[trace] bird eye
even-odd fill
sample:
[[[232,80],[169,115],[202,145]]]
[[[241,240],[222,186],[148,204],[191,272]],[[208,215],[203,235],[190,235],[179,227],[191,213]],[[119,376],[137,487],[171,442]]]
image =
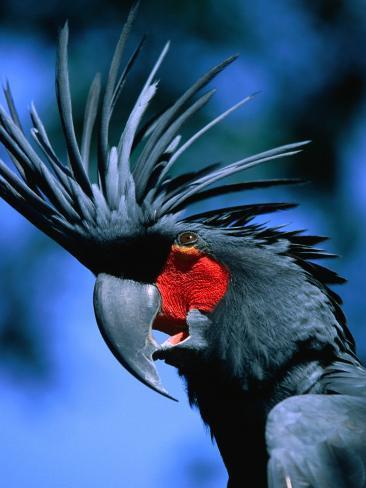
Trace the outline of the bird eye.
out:
[[[198,236],[195,232],[187,231],[188,232],[184,232],[178,235],[177,241],[178,243],[179,244],[183,246],[187,246],[195,244],[198,240]]]

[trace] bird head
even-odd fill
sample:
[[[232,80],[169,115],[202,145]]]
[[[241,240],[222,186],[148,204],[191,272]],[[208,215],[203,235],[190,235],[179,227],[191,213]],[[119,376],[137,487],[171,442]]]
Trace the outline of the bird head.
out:
[[[4,91],[10,113],[0,108],[0,139],[9,153],[17,172],[0,162],[0,196],[95,274],[94,304],[96,319],[103,337],[116,358],[131,373],[145,384],[169,397],[158,376],[155,359],[164,359],[184,370],[211,357],[218,358],[234,372],[243,368],[268,370],[271,358],[289,355],[300,341],[310,340],[303,330],[295,327],[301,318],[305,298],[314,305],[328,301],[335,310],[339,310],[337,300],[324,283],[341,281],[335,274],[307,261],[325,254],[310,247],[321,239],[253,224],[252,219],[258,215],[290,208],[290,204],[279,203],[251,204],[220,208],[197,214],[189,210],[192,204],[230,193],[282,184],[293,184],[296,180],[263,180],[221,185],[222,179],[263,163],[296,154],[306,142],[283,145],[223,166],[214,164],[195,172],[172,176],[172,169],[181,156],[195,141],[228,115],[251,99],[247,97],[221,114],[185,141],[179,134],[183,125],[211,99],[214,90],[197,95],[221,71],[236,58],[232,56],[202,76],[166,110],[145,122],[147,108],[157,89],[156,74],[169,48],[167,44],[149,73],[117,141],[110,143],[109,127],[115,106],[142,47],[142,40],[122,70],[121,61],[130,29],[136,12],[132,9],[115,50],[103,92],[98,74],[92,83],[86,103],[83,130],[79,141],[75,133],[68,70],[68,25],[60,31],[56,71],[56,95],[68,158],[67,164],[61,160],[54,149],[35,107],[31,108],[33,145],[27,138],[20,122],[9,86]],[[89,167],[91,139],[98,139],[97,178],[93,181]],[[159,345],[152,335],[155,328],[171,336],[165,343]],[[322,282],[315,293],[313,283],[317,280]]]

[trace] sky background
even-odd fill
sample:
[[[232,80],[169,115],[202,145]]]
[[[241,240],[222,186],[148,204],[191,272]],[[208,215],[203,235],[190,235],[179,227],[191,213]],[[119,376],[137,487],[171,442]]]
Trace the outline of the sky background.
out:
[[[313,141],[300,156],[264,167],[244,177],[297,176],[307,178],[312,183],[290,190],[278,189],[225,198],[225,203],[280,200],[301,202],[298,209],[270,217],[271,222],[332,237],[325,247],[343,257],[329,264],[350,281],[340,289],[350,326],[356,338],[360,357],[366,359],[365,289],[366,247],[366,58],[363,53],[366,40],[366,11],[363,0],[271,1],[216,0],[144,1],[129,46],[130,51],[144,33],[148,34],[146,46],[127,88],[113,125],[118,132],[147,73],[168,38],[172,41],[172,48],[159,74],[159,94],[152,108],[156,110],[171,102],[203,72],[232,53],[240,52],[240,58],[212,83],[218,89],[211,103],[182,131],[185,136],[245,96],[260,91],[256,98],[207,135],[183,157],[178,170],[198,168],[215,161],[231,162],[251,153],[285,143],[308,139]],[[0,485],[9,488],[84,488],[168,488],[219,488],[225,486],[226,474],[218,453],[196,412],[189,408],[182,382],[173,369],[163,364],[158,365],[165,387],[180,400],[175,404],[143,386],[122,369],[104,344],[96,325],[92,308],[93,275],[4,203],[0,201],[0,474]],[[29,127],[27,109],[33,99],[60,154],[64,152],[55,105],[54,86],[55,49],[58,29],[69,18],[71,34],[70,65],[75,120],[81,123],[87,88],[96,70],[105,73],[130,3],[124,1],[76,0],[2,0],[0,7],[0,78],[10,81],[23,123]]]

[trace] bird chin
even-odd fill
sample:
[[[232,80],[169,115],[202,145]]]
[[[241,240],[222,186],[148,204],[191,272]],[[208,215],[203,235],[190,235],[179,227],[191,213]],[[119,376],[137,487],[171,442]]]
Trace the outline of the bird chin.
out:
[[[188,312],[185,326],[179,331],[175,333],[164,342],[160,346],[158,350],[154,352],[153,357],[154,361],[158,359],[163,360],[167,363],[181,369],[185,369],[193,367],[207,348],[206,332],[211,323],[210,319],[198,310],[192,310]]]
[[[166,363],[179,369],[186,369],[193,365],[193,358],[197,356],[197,352],[191,347],[190,340],[190,336],[186,337],[186,339],[180,341],[174,344],[171,340],[180,340],[175,337],[182,334],[178,334],[175,336],[173,336],[161,344],[159,349],[153,353],[153,360],[162,360]]]

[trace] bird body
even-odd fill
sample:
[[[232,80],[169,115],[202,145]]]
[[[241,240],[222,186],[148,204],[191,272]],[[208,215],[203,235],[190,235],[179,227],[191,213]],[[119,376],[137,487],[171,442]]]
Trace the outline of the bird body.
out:
[[[346,436],[347,441],[343,446],[352,458],[354,448],[359,458],[359,464],[364,468],[366,460],[365,440],[363,436],[365,407],[364,395],[366,374],[354,354],[352,342],[336,303],[322,285],[285,254],[286,249],[291,248],[293,254],[295,244],[273,243],[267,245],[266,258],[262,247],[253,242],[251,246],[242,240],[236,254],[227,246],[218,245],[214,255],[223,263],[228,255],[236,265],[226,261],[227,269],[234,270],[228,292],[210,317],[211,325],[207,330],[207,342],[210,346],[205,352],[205,359],[197,363],[190,361],[175,364],[186,378],[190,401],[199,407],[202,418],[209,426],[219,448],[230,475],[230,487],[246,486],[249,480],[253,480],[253,486],[267,486],[267,463],[269,472],[269,486],[282,487],[286,473],[294,486],[360,486],[366,481],[352,484],[333,474],[339,484],[325,484],[327,470],[335,461],[322,460],[322,451],[317,452],[313,437],[315,431],[325,444],[329,436],[329,449],[336,435]],[[310,462],[311,471],[302,477],[288,468],[291,451],[302,469]],[[291,437],[295,445],[306,446],[306,463],[296,459],[298,451],[291,446]],[[348,432],[345,413],[337,418],[338,412],[344,408],[349,414],[350,425],[354,422],[352,430]],[[291,432],[292,409],[297,410],[295,428]],[[322,408],[324,416],[316,415],[316,408]],[[337,367],[342,368],[337,373],[332,370]],[[341,386],[339,375],[343,376]]]
[[[216,75],[236,58],[231,57],[205,74],[164,112],[143,123],[148,106],[157,89],[156,74],[168,50],[167,44],[149,74],[117,142],[110,144],[109,127],[115,106],[142,46],[141,42],[122,71],[119,65],[137,8],[133,8],[115,50],[101,102],[101,83],[98,75],[92,83],[86,105],[82,137],[80,144],[74,129],[67,56],[68,26],[61,29],[56,70],[56,92],[69,163],[65,165],[55,152],[35,107],[31,107],[32,135],[38,150],[30,144],[21,126],[9,86],[4,89],[9,111],[0,110],[0,140],[8,151],[18,174],[0,161],[0,196],[69,252],[95,274],[94,307],[99,330],[115,357],[130,373],[154,390],[170,398],[160,381],[154,361],[161,359],[176,367],[186,382],[190,403],[196,405],[216,441],[229,474],[229,487],[366,487],[366,370],[360,365],[338,296],[329,287],[345,280],[314,261],[333,256],[316,247],[324,238],[255,223],[256,216],[294,207],[288,203],[245,204],[195,213],[190,206],[217,196],[283,184],[294,184],[299,180],[263,180],[221,185],[222,179],[268,161],[295,155],[307,142],[289,144],[222,166],[215,164],[194,172],[172,177],[171,170],[181,155],[200,137],[229,114],[252,98],[246,97],[183,142],[180,133],[183,124],[210,100],[213,90],[194,98]],[[93,182],[89,172],[90,144],[98,121],[98,178]],[[166,331],[171,337],[161,345],[156,342],[152,329]]]

